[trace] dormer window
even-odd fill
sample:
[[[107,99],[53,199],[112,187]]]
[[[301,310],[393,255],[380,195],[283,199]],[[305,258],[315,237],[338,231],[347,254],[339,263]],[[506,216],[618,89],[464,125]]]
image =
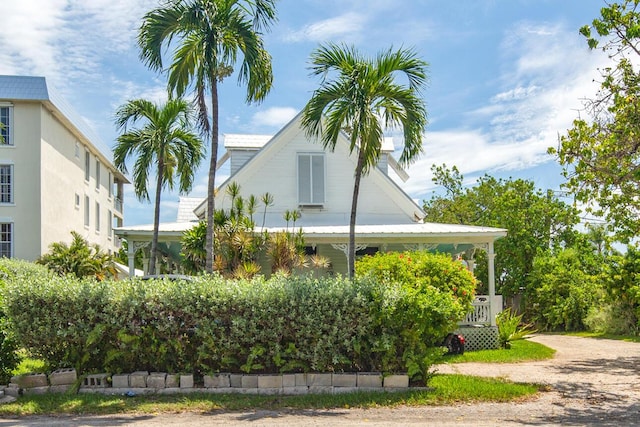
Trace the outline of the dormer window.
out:
[[[301,206],[322,206],[325,201],[325,158],[324,153],[302,153],[298,155],[298,204]]]

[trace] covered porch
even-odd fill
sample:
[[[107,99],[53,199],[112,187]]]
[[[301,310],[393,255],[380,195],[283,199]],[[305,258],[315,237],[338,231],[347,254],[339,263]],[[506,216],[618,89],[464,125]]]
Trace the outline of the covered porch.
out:
[[[414,223],[390,225],[356,225],[356,249],[358,254],[363,255],[377,252],[424,251],[447,253],[451,254],[452,258],[461,253],[473,254],[478,249],[486,252],[488,276],[487,295],[478,295],[474,303],[474,312],[470,313],[460,326],[481,325],[496,327],[495,317],[502,309],[502,297],[495,294],[494,251],[494,241],[506,235],[506,230],[496,228],[434,223]],[[148,272],[150,244],[154,228],[150,225],[122,227],[115,230],[116,235],[128,241],[128,264],[130,271],[134,271],[134,262],[137,251],[142,251],[144,274],[159,274],[162,266],[166,272],[181,273],[180,256],[181,240],[183,233],[198,223],[182,221],[178,222],[160,224],[159,245],[162,255],[156,262],[157,270],[153,272]],[[307,246],[314,253],[328,258],[331,263],[330,274],[346,274],[349,228],[346,224],[337,226],[308,226],[296,227],[296,231],[301,228]],[[285,227],[271,227],[264,229],[270,233],[274,233],[293,230]],[[263,271],[269,271],[268,260],[262,259]],[[473,272],[475,260],[470,258],[468,268]]]

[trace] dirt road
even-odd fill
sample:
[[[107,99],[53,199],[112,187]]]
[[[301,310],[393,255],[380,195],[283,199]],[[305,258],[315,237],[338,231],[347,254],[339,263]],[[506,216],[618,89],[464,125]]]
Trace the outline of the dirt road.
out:
[[[313,426],[387,426],[391,425],[478,426],[640,426],[640,343],[561,336],[541,335],[531,339],[558,350],[553,360],[538,362],[511,364],[458,364],[438,367],[440,373],[459,373],[482,376],[501,377],[520,382],[532,382],[548,384],[551,391],[543,393],[538,397],[527,402],[496,404],[470,404],[442,407],[404,407],[393,409],[340,409],[320,411],[262,411],[225,413],[94,417],[36,417],[0,420],[0,426],[154,426],[285,426],[290,427]]]

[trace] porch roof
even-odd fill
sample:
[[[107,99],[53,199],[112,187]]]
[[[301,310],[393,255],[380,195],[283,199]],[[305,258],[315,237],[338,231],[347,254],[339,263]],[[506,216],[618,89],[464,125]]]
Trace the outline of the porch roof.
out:
[[[404,224],[356,225],[356,240],[360,243],[374,242],[423,243],[479,243],[493,241],[506,235],[508,230],[499,228],[437,223],[412,223]],[[328,226],[316,226],[290,227],[289,231],[301,229],[308,243],[347,243],[349,238],[349,225],[330,225]],[[160,241],[179,240],[183,232],[193,227],[197,222],[160,223]],[[139,240],[150,240],[153,232],[153,224],[115,228],[115,234],[121,237]],[[284,227],[265,227],[265,230],[271,233],[288,230]]]

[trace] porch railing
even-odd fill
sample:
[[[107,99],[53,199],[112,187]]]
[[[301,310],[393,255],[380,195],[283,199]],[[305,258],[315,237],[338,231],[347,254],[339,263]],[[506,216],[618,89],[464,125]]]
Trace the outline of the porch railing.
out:
[[[473,311],[468,314],[462,321],[457,324],[461,325],[491,325],[491,313],[490,306],[491,308],[490,297],[487,295],[477,295],[472,303],[473,307]],[[502,311],[502,295],[496,295],[494,302],[494,316]]]

